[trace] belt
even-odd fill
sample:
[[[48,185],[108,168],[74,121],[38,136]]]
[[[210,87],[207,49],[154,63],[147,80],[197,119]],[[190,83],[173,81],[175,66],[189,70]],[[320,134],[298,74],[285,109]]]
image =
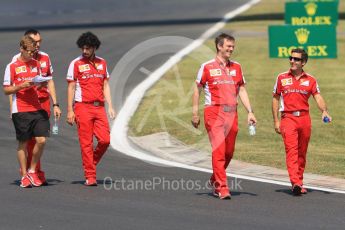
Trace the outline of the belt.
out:
[[[75,101],[75,103],[80,103],[89,104],[93,105],[97,107],[100,106],[104,106],[104,102],[98,101],[89,101],[91,102],[86,101],[78,102],[80,101]]]
[[[39,101],[42,102],[43,102],[50,99],[49,95],[48,97],[39,97]]]
[[[282,116],[284,116],[286,114],[291,114],[296,117],[305,116],[303,115],[307,115],[310,113],[307,111],[284,111],[283,113],[282,111]]]
[[[210,105],[213,106],[217,106],[222,107],[223,112],[236,112],[237,110],[237,105],[230,105],[220,104],[216,104],[214,105]]]

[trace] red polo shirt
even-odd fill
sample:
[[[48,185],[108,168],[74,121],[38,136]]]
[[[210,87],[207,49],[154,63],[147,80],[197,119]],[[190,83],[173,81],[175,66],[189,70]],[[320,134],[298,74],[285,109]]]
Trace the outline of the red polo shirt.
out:
[[[44,77],[52,77],[53,71],[53,69],[50,58],[48,54],[42,51],[39,51],[35,57],[33,58],[39,62],[41,74]],[[49,92],[47,87],[46,86],[44,87],[39,87],[41,88],[37,89],[38,97],[41,98],[49,98]],[[19,53],[12,58],[12,61],[16,61],[17,59],[20,55],[20,53]]]
[[[89,59],[82,57],[84,56],[80,56],[73,60],[70,64],[67,75],[67,81],[72,81],[76,82],[76,87],[74,100],[80,102],[88,102],[99,101],[104,102],[104,94],[103,92],[104,80],[109,78],[106,61],[102,58],[96,56],[91,63]]]
[[[225,67],[222,66],[220,60],[216,59],[213,59],[209,61],[202,64],[197,76],[196,82],[204,87],[205,95],[205,105],[227,105],[236,106],[238,102],[237,98],[239,90],[239,87],[245,84],[245,80],[242,72],[241,65],[237,62],[230,60],[227,63]]]
[[[36,60],[32,59],[27,62],[23,62],[17,59],[7,65],[5,72],[3,86],[10,86],[19,85],[26,81],[30,81],[37,75],[39,75],[39,64]],[[12,101],[12,113],[37,111],[42,109],[39,102],[38,97],[37,91],[35,86],[31,86],[31,87],[19,90],[17,93],[13,94]]]
[[[290,71],[279,74],[276,81],[273,92],[273,95],[280,95],[281,103],[279,111],[291,112],[296,111],[309,111],[309,107],[308,100],[311,95],[315,95],[320,93],[319,87],[315,78],[309,74],[304,71],[298,81],[292,74],[291,71]]]

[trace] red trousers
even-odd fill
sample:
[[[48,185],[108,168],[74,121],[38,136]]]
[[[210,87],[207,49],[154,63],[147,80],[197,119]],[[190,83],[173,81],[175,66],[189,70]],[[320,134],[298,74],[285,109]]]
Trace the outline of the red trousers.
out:
[[[78,132],[81,151],[82,161],[83,166],[84,170],[84,175],[86,179],[92,178],[96,180],[96,167],[103,155],[106,151],[110,143],[110,130],[105,108],[104,106],[94,106],[93,104],[79,103],[75,103],[74,109],[76,117],[76,121],[78,128]],[[94,149],[93,140],[94,135],[98,142],[96,147]]]
[[[286,114],[282,115],[281,123],[280,128],[284,142],[286,155],[286,162],[287,168],[289,175],[291,184],[294,185],[294,184],[303,185],[303,174],[305,169],[306,161],[306,156],[308,145],[310,139],[311,133],[311,120],[308,113],[301,116],[297,117],[290,114]]]
[[[33,137],[32,139],[28,141],[27,146],[27,169],[31,168],[30,167],[31,162],[33,153],[33,149],[36,143],[35,139]],[[50,99],[49,97],[47,98],[40,98],[40,102],[42,109],[46,111],[48,115],[49,118],[51,113],[50,108]],[[36,166],[35,172],[40,171],[41,171],[41,165],[40,160],[39,160]]]
[[[222,106],[207,106],[204,110],[204,117],[205,127],[208,133],[209,138],[212,148],[212,164],[213,172],[211,180],[217,192],[228,193],[229,189],[227,181],[226,170],[233,156],[234,151],[235,147],[235,142],[238,131],[238,117],[235,106],[233,111],[228,112],[224,112]]]

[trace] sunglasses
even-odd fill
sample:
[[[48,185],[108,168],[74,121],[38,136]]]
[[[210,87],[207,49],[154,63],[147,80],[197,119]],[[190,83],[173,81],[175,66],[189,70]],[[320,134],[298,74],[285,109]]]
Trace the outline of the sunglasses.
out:
[[[297,61],[295,62],[302,61],[302,58],[300,58],[289,56],[289,60],[292,61]]]
[[[30,55],[31,55],[35,53],[36,52],[36,48],[35,50],[23,49]]]

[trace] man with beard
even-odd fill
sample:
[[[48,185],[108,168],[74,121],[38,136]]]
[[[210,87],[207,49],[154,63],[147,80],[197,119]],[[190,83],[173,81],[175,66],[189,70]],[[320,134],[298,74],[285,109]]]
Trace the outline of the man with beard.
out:
[[[86,180],[84,184],[87,186],[97,186],[96,173],[96,167],[103,155],[106,151],[110,143],[110,130],[105,108],[104,106],[105,102],[108,104],[108,114],[111,119],[115,119],[116,113],[112,106],[111,96],[109,84],[109,76],[106,62],[103,58],[96,56],[95,52],[99,48],[101,43],[96,35],[90,32],[85,32],[77,39],[77,46],[82,50],[82,55],[73,60],[70,64],[67,75],[68,86],[67,93],[68,102],[67,107],[67,120],[68,124],[72,125],[76,122],[78,130],[84,173]],[[93,147],[93,137],[95,136],[98,142],[96,148]]]

